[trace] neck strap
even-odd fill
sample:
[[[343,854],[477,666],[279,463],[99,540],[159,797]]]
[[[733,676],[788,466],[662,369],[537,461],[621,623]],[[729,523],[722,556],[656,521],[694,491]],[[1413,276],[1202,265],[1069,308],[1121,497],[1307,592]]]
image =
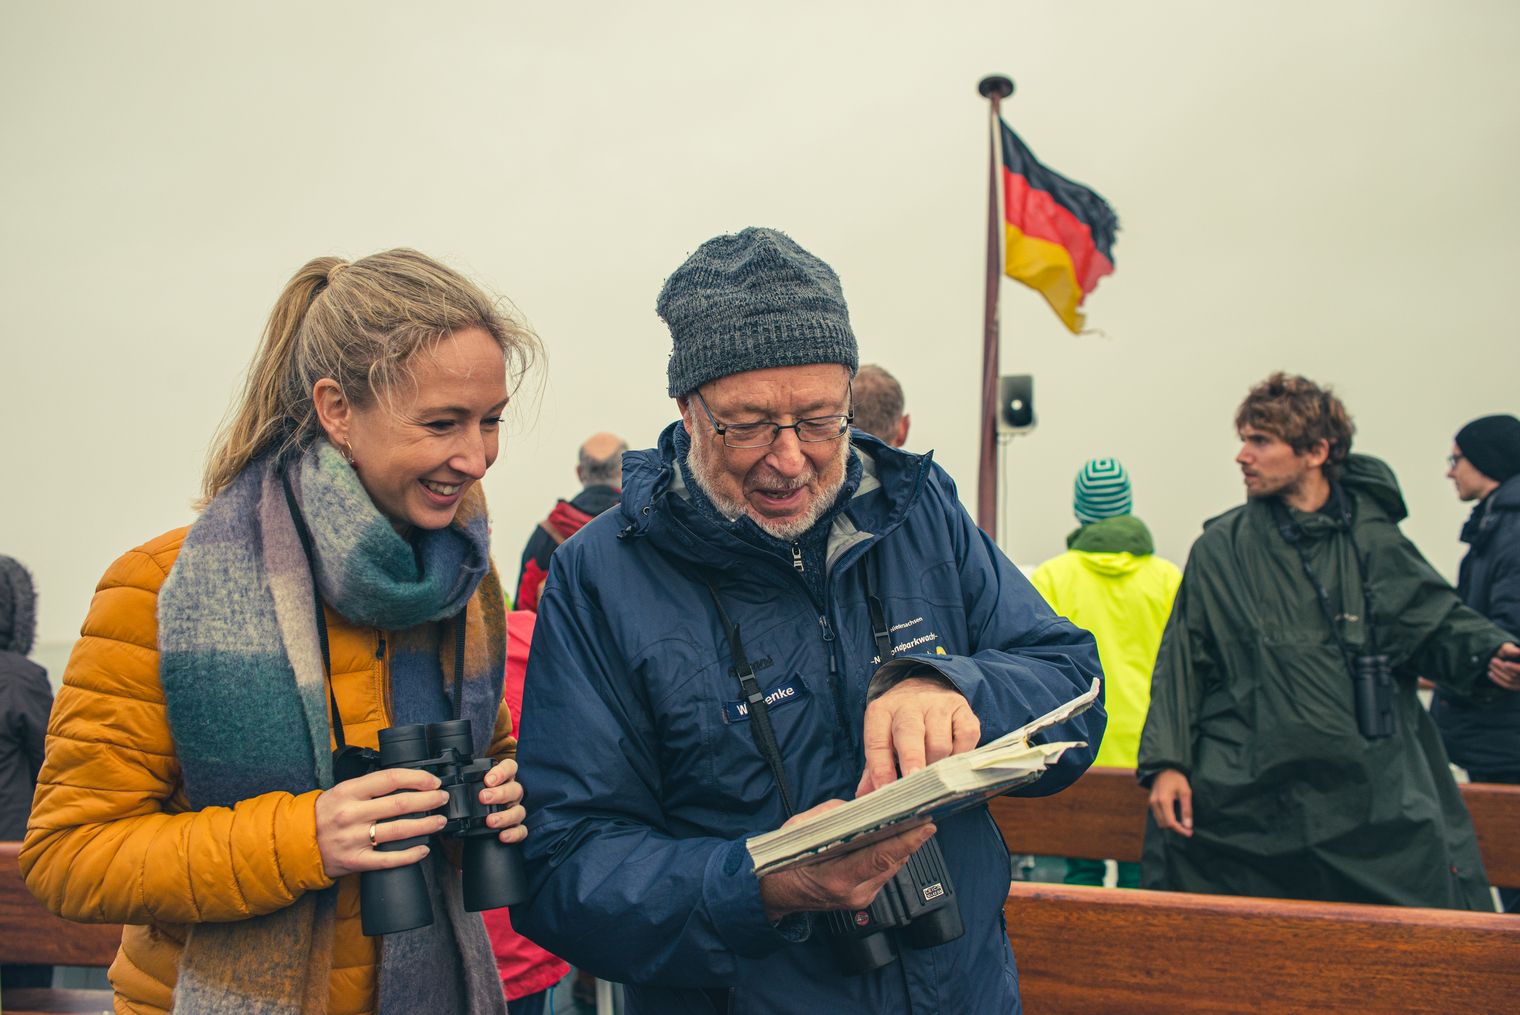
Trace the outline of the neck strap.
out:
[[[770,767],[781,793],[784,807],[788,816],[796,814],[795,800],[792,794],[769,717],[767,704],[744,649],[739,628],[732,622],[712,582],[704,578],[729,643],[735,671],[751,723],[751,732],[758,748]]]
[[[1350,676],[1355,679],[1357,670],[1354,656],[1342,633],[1327,589],[1312,567],[1308,550],[1304,544],[1302,529],[1292,517],[1286,505],[1278,498],[1273,498],[1271,505],[1275,522],[1282,537],[1296,551],[1302,570],[1314,591],[1322,612],[1340,651]],[[1361,584],[1363,603],[1363,618],[1367,633],[1367,654],[1376,655],[1378,651],[1370,579],[1355,536],[1349,505],[1340,487],[1332,483],[1330,495],[1335,505],[1337,515],[1350,541]]]

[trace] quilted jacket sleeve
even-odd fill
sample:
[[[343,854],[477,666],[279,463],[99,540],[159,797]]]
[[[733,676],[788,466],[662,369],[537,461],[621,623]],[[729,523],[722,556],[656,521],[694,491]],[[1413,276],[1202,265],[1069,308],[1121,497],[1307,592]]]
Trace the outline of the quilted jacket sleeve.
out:
[[[499,707],[496,725],[493,732],[491,744],[489,749],[490,757],[497,762],[516,756],[517,740],[514,735],[513,716],[508,701],[504,698]]]
[[[103,576],[67,667],[49,725],[46,756],[19,861],[29,889],[60,916],[87,922],[182,923],[232,921],[277,911],[308,890],[329,886],[315,838],[315,791],[298,796],[275,792],[243,800],[235,806],[188,811],[158,675],[156,598],[184,538],[181,529],[124,555]]]

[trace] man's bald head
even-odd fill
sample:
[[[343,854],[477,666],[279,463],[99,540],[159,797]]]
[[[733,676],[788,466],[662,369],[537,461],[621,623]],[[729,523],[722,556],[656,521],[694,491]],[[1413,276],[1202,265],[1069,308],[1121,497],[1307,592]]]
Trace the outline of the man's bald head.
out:
[[[576,472],[583,485],[602,485],[619,486],[621,477],[621,455],[628,450],[628,445],[621,437],[609,432],[600,432],[587,439],[580,447]]]

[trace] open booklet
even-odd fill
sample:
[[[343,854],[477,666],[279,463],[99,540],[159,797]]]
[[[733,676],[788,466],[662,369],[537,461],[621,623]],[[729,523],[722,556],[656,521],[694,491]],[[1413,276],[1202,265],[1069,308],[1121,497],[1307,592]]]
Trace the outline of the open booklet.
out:
[[[1030,744],[1029,737],[1084,711],[1098,698],[1100,683],[1096,678],[1089,690],[1030,723],[976,749],[942,759],[869,794],[803,821],[750,838],[747,844],[757,875],[764,875],[843,853],[949,814],[1038,779],[1068,748],[1084,745],[1078,742]]]

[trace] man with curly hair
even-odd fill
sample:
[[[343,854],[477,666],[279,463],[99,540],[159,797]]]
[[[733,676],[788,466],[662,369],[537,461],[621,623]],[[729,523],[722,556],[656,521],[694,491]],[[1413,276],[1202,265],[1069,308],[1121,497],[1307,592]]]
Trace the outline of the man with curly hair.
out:
[[[1379,459],[1351,453],[1354,425],[1339,397],[1307,379],[1277,372],[1251,390],[1235,415],[1247,503],[1209,522],[1193,547],[1158,656],[1136,773],[1152,794],[1142,867],[1142,887],[1227,894],[1484,910],[1493,906],[1471,822],[1449,770],[1438,732],[1414,693],[1420,675],[1460,693],[1492,700],[1520,689],[1520,651],[1505,632],[1465,605],[1396,527],[1408,513],[1393,472]]]

